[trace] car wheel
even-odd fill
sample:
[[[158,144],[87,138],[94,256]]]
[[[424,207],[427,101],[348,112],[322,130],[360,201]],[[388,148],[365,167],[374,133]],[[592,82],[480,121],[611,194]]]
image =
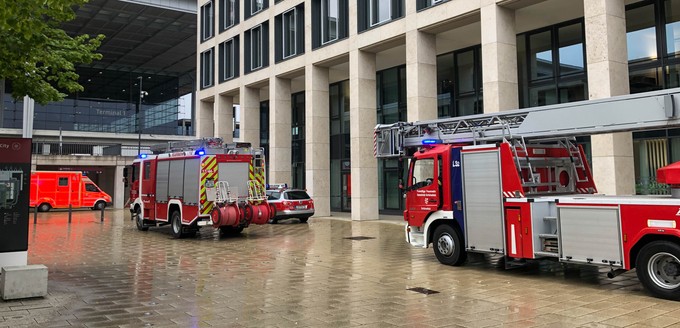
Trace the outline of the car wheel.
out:
[[[278,219],[276,218],[272,218],[267,222],[270,224],[276,224],[278,223]]]
[[[106,208],[106,203],[102,201],[98,201],[94,206],[93,209],[96,210],[101,210]]]
[[[300,223],[307,223],[308,219],[309,218],[299,218]]]
[[[455,266],[463,265],[467,257],[467,254],[463,247],[462,239],[459,232],[452,227],[446,224],[442,224],[436,228],[434,232],[433,245],[434,252],[438,260],[443,264]]]
[[[135,211],[135,212],[133,215],[136,222],[137,229],[140,231],[148,231],[149,227],[144,224],[144,219],[138,207]]]
[[[186,235],[183,232],[183,227],[181,221],[181,216],[179,211],[174,211],[172,214],[171,219],[172,233],[174,238],[182,238]]]
[[[664,241],[655,241],[644,246],[640,251],[636,260],[636,267],[637,275],[644,287],[657,297],[672,300],[680,300],[680,246],[674,242]]]
[[[47,212],[52,208],[50,204],[48,203],[43,203],[39,205],[38,210],[38,211],[43,212]]]

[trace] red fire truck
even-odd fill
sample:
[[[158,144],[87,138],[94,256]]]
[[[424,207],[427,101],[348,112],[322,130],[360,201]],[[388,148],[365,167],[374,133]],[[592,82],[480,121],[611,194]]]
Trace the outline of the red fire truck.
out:
[[[504,255],[507,268],[535,259],[552,259],[560,262],[609,267],[608,278],[635,268],[642,284],[656,297],[680,300],[680,162],[658,170],[658,182],[668,184],[672,190],[670,196],[599,196],[583,149],[573,137],[606,133],[680,127],[680,89],[661,92],[482,115],[409,123],[378,125],[375,131],[375,155],[379,158],[399,158],[401,162],[409,162],[407,182],[400,185],[405,197],[405,238],[412,246],[426,248],[432,243],[436,258],[443,264],[458,266],[464,263],[469,252]]]
[[[153,155],[142,154],[128,170],[130,174],[130,211],[139,230],[145,231],[152,226],[171,224],[173,236],[177,238],[194,235],[203,226],[212,226],[219,229],[224,234],[239,233],[250,224],[266,224],[273,215],[274,209],[267,203],[265,193],[265,161],[263,151],[246,143],[223,145],[221,138],[205,138],[200,140],[172,142],[152,147]]]

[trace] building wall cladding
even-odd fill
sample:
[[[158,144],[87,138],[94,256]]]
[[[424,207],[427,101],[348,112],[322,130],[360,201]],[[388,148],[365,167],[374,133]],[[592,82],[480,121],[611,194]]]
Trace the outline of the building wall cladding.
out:
[[[269,100],[271,118],[291,114],[290,93],[305,92],[306,187],[317,201],[317,214],[324,215],[331,211],[331,177],[342,173],[331,169],[329,150],[322,147],[332,148],[328,127],[332,127],[329,111],[329,85],[347,80],[349,87],[348,107],[351,160],[341,170],[349,174],[340,191],[351,198],[352,219],[375,219],[383,205],[378,204],[384,192],[378,182],[378,162],[372,156],[372,134],[380,99],[376,99],[376,72],[402,65],[406,65],[406,116],[409,121],[435,119],[442,113],[441,85],[439,67],[446,54],[455,59],[450,75],[455,79],[466,70],[457,55],[468,53],[482,64],[474,72],[474,108],[467,110],[446,110],[447,113],[482,111],[487,113],[543,104],[605,97],[628,93],[628,61],[625,56],[627,34],[626,9],[648,3],[658,8],[680,8],[680,0],[584,0],[580,1],[546,0],[424,0],[412,1],[316,0],[278,1],[246,0],[247,6],[240,4],[237,23],[196,44],[198,53],[218,48],[223,42],[238,38],[245,44],[244,37],[252,38],[253,31],[266,26],[268,44],[254,48],[241,46],[233,64],[239,71],[230,78],[197,91],[197,120],[207,125],[200,132],[201,136],[230,134],[230,125],[213,125],[219,97],[229,97],[236,104],[255,102],[253,89],[259,90],[259,101]],[[592,149],[599,191],[610,194],[627,194],[635,192],[636,174],[632,159],[633,145],[630,133],[596,139]],[[290,155],[278,155],[290,146],[280,144],[269,162],[276,167],[276,179],[292,176],[289,165],[276,164],[281,160],[290,161]],[[284,120],[268,125],[273,145],[279,140],[290,141],[291,128]],[[221,11],[230,0],[199,0],[199,7],[209,3],[214,7],[213,24],[220,27]],[[297,54],[281,59],[280,52],[284,44],[291,44],[305,45]],[[241,105],[240,121],[257,119],[259,112]],[[282,24],[293,8],[302,8],[296,24]],[[546,49],[533,48],[526,42],[533,42],[548,34]],[[259,68],[246,67],[260,52],[263,57]],[[525,81],[533,66],[538,72],[534,80]],[[533,56],[534,61],[525,62],[520,55]],[[199,15],[199,27],[204,21],[205,15]],[[577,51],[576,60],[566,60]],[[458,88],[456,79],[449,87]],[[254,130],[247,135],[258,136]],[[463,92],[451,91],[455,96]]]

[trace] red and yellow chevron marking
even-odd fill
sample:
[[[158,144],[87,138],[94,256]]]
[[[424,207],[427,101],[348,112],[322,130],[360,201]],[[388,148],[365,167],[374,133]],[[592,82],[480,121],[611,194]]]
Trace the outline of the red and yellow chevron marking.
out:
[[[218,168],[217,161],[215,156],[207,156],[202,159],[201,168],[201,176],[199,193],[200,195],[200,200],[201,208],[200,213],[204,215],[209,214],[213,207],[213,202],[207,201],[206,188],[205,186],[208,179],[213,179],[217,184],[218,178]]]

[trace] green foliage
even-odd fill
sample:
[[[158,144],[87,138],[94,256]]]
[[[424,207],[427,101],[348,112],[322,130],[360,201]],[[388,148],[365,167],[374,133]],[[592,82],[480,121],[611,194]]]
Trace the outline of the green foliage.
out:
[[[73,92],[82,91],[83,87],[78,82],[78,76],[75,72],[75,65],[86,64],[102,58],[101,54],[95,52],[103,39],[103,34],[93,38],[87,35],[70,36],[60,27],[61,23],[75,19],[74,6],[85,4],[88,0],[5,0],[0,8],[0,79],[11,80],[13,88],[13,97],[18,100],[26,94],[41,104],[62,100],[66,95],[60,91]]]

